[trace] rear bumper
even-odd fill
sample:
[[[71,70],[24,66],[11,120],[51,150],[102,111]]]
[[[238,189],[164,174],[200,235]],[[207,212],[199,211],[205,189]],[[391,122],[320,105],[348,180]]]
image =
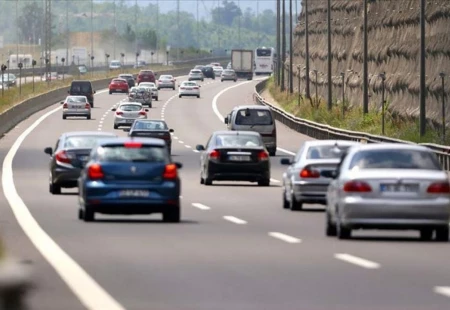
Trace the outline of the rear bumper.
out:
[[[220,80],[234,80],[232,81],[237,80],[237,77],[224,76],[220,78],[222,79]]]
[[[80,176],[81,170],[82,169],[76,168],[71,169],[67,168],[59,167],[52,171],[53,183],[65,188],[70,188],[77,187],[77,181]]]
[[[255,182],[270,179],[270,166],[267,162],[259,163],[238,164],[232,163],[216,163],[210,162],[208,165],[208,177],[214,180],[233,181],[248,181]]]
[[[114,88],[109,89],[110,92],[119,92],[126,93],[130,90],[128,88],[124,89]]]
[[[195,92],[180,92],[179,95],[182,96],[199,96],[200,94],[199,92],[193,93]]]
[[[63,111],[63,116],[90,116],[91,114],[91,112],[89,111],[82,111],[78,112],[77,110],[77,112],[71,111]]]
[[[326,196],[329,183],[321,182],[323,183],[316,182],[298,181],[294,183],[293,190],[294,195],[296,200],[301,202],[308,203],[326,204],[327,202]]]

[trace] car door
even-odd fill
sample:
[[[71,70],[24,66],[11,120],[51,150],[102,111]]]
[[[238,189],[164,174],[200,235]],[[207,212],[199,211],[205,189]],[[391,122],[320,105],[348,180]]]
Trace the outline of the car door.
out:
[[[206,170],[208,166],[208,155],[212,146],[212,144],[213,136],[210,136],[205,146],[205,150],[202,152],[201,157],[201,168],[202,172],[206,171]]]
[[[342,165],[347,155],[347,152],[344,152],[341,156],[340,161],[336,168],[334,177],[330,183],[327,190],[327,207],[330,212],[330,215],[331,213],[333,218],[336,212],[336,208],[339,198],[339,194],[340,182],[342,174]]]
[[[293,177],[293,173],[294,173],[299,170],[298,169],[302,155],[304,151],[305,147],[302,147],[297,153],[295,157],[292,159],[292,163],[288,167],[284,175],[284,179],[283,180],[285,187],[286,193],[291,193],[293,189],[293,185],[292,183]]]

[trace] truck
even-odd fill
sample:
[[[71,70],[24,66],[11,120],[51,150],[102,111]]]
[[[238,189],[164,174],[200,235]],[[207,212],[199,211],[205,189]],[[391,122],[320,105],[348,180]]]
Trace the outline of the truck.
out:
[[[254,58],[254,50],[249,50],[235,49],[231,51],[231,66],[235,73],[238,78],[246,78],[249,80],[253,80]]]

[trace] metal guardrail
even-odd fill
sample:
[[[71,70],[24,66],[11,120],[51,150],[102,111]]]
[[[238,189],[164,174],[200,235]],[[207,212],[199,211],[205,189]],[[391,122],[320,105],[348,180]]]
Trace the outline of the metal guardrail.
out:
[[[417,144],[413,142],[365,133],[341,129],[299,118],[265,101],[263,97],[260,94],[266,86],[268,79],[264,79],[255,86],[255,92],[253,96],[254,102],[258,104],[268,106],[272,111],[274,113],[275,119],[292,129],[298,132],[319,140],[331,139],[335,139],[357,141],[361,141],[367,143],[392,143]],[[450,147],[448,146],[426,143],[419,143],[433,150],[445,170],[450,170]]]

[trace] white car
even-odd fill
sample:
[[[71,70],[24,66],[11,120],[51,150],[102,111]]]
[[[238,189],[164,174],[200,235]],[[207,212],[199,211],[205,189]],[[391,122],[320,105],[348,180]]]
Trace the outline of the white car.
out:
[[[159,96],[158,88],[155,83],[151,82],[141,82],[139,85],[139,87],[144,87],[149,88],[151,89],[152,97],[153,99],[154,97],[155,101],[158,101],[158,94]]]
[[[148,109],[144,109],[142,104],[137,102],[121,102],[117,108],[110,109],[115,112],[114,119],[114,129],[118,129],[121,126],[131,126],[136,119],[147,119],[147,115]]]
[[[120,61],[118,60],[113,60],[110,62],[109,69],[112,70],[116,70],[121,68],[122,66]]]
[[[184,96],[195,96],[198,98],[200,98],[200,87],[202,87],[196,83],[198,82],[190,81],[184,81],[178,86],[179,88],[179,98],[183,97]]]
[[[214,65],[213,70],[216,76],[221,76],[221,75],[223,71],[224,70],[222,66],[215,66]]]

